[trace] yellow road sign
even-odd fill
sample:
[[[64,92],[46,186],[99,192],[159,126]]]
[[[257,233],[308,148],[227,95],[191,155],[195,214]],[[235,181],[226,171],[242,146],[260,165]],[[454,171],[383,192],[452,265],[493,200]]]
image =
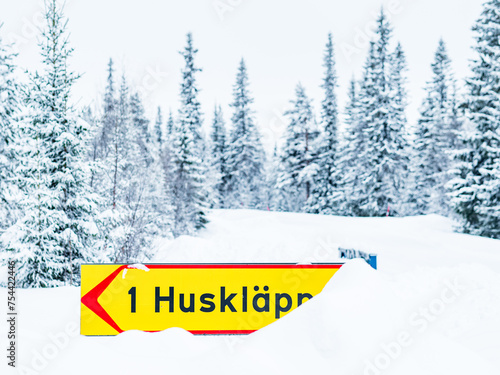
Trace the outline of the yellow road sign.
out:
[[[89,264],[81,266],[81,335],[115,335],[127,330],[158,331],[173,327],[180,327],[196,334],[247,334],[270,324],[319,293],[336,271],[340,268],[342,264],[310,264],[306,265],[286,264],[166,264],[128,265]]]

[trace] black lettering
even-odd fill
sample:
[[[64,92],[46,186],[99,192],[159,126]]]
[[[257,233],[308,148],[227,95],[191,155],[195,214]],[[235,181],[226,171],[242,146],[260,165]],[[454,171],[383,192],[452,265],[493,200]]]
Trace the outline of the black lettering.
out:
[[[307,293],[298,293],[298,306],[299,306],[303,303],[303,299],[306,298],[309,300],[310,298],[311,300],[313,296],[311,294]]]
[[[286,293],[280,294],[282,293],[276,293],[275,296],[275,318],[278,319],[280,318],[280,313],[283,312],[287,312],[291,309],[292,305],[292,299],[290,295]],[[287,302],[285,307],[281,306],[281,298],[285,298]]]
[[[170,313],[174,312],[174,287],[169,287],[169,295],[166,297],[160,295],[160,287],[155,287],[155,313],[159,313],[160,311],[160,302],[169,302],[169,311]]]
[[[270,298],[269,293],[257,293],[254,297],[252,301],[252,304],[255,311],[260,312],[269,312],[270,310]],[[264,301],[264,306],[262,307],[259,306],[259,299],[263,299]],[[258,291],[259,290],[259,286],[255,286],[253,290]],[[269,286],[265,286],[263,290],[268,291],[269,290]]]
[[[180,294],[180,299],[179,306],[182,312],[194,312],[195,308],[194,303],[195,295],[191,293],[190,296],[190,303],[189,307],[185,307],[184,300],[185,296],[184,293]]]
[[[237,294],[235,293],[230,294],[226,299],[225,294],[225,287],[221,287],[221,312],[225,312],[226,305],[232,312],[236,312],[236,310],[232,304],[231,301]]]
[[[204,307],[204,306],[200,308],[200,311],[205,312],[213,312],[215,309],[215,303],[212,301],[215,296],[214,294],[206,293],[207,294],[202,294],[200,298],[200,302],[205,305],[207,305],[210,307]]]
[[[247,312],[247,287],[243,287],[242,296],[242,310],[243,312]]]

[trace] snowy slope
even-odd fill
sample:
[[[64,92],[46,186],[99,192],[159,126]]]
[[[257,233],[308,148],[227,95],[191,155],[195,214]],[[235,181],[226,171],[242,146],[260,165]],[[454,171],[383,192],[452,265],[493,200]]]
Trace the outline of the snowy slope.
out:
[[[378,253],[379,259],[379,270],[393,274],[396,274],[423,266],[451,266],[477,262],[500,270],[500,241],[461,234],[453,232],[454,223],[449,219],[436,215],[401,218],[350,218],[329,216],[267,212],[247,210],[217,210],[211,213],[209,226],[196,238],[183,237],[161,246],[153,261],[163,262],[317,262],[338,261],[338,246]]]
[[[116,337],[82,337],[78,335],[79,305],[79,289],[70,287],[47,290],[19,290],[19,360],[23,374],[199,374],[406,374],[498,374],[500,370],[500,274],[500,242],[453,233],[451,221],[440,217],[360,219],[249,211],[213,211],[210,225],[196,238],[184,237],[160,246],[154,261],[197,262],[328,261],[337,260],[336,246],[354,247],[379,253],[380,271],[374,271],[361,260],[350,261],[335,275],[322,293],[279,321],[249,336],[196,337],[180,329],[172,329],[159,333],[127,332]],[[5,338],[5,318],[0,323],[1,340]],[[5,289],[0,289],[0,299],[5,300]],[[2,375],[5,363],[2,359]]]

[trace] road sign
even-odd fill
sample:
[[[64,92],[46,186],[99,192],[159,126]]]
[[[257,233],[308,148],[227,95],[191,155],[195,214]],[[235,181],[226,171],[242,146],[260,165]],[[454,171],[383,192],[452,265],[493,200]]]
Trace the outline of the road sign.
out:
[[[81,266],[81,335],[115,335],[127,330],[158,331],[173,327],[181,327],[195,334],[248,334],[275,321],[319,293],[342,264],[332,264],[148,264],[144,265],[90,264]]]

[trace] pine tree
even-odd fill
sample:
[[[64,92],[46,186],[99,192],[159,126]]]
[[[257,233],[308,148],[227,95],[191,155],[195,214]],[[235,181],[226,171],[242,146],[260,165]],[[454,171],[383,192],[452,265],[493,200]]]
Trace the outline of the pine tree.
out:
[[[100,138],[101,130],[99,119],[94,114],[90,106],[87,106],[81,111],[80,118],[88,124],[87,127],[89,130],[89,136],[90,140],[87,151],[87,156],[91,171],[90,184],[90,188],[94,191],[96,191],[96,185],[99,185],[102,173],[102,165],[100,162],[101,158],[100,151]]]
[[[130,203],[131,199],[127,197],[131,195],[127,186],[134,182],[134,163],[140,156],[135,141],[135,132],[131,132],[130,119],[130,100],[129,87],[125,75],[122,75],[121,83],[117,100],[116,109],[116,120],[114,124],[112,143],[113,152],[110,154],[111,160],[110,164],[112,168],[110,175],[112,179],[111,190],[111,208],[115,210],[120,201]]]
[[[196,73],[201,72],[201,68],[196,67],[194,60],[198,51],[193,45],[192,34],[188,32],[187,37],[187,42],[184,50],[180,52],[184,59],[185,66],[182,70],[182,77],[180,97],[181,97],[181,105],[179,110],[178,119],[182,124],[181,128],[185,128],[192,132],[195,145],[199,150],[204,150],[202,130],[202,120],[201,105],[198,99],[198,89],[196,79]]]
[[[359,90],[354,76],[350,82],[348,94],[348,102],[345,109],[345,123],[346,127],[344,140],[341,147],[341,154],[339,157],[339,167],[341,194],[343,198],[340,205],[340,214],[348,216],[354,216],[359,213],[356,210],[360,203],[353,199],[359,195],[361,183],[358,177],[361,171],[358,155],[365,144],[364,132],[360,126],[361,125],[359,113]]]
[[[393,118],[392,120],[395,124],[397,130],[403,132],[405,140],[401,142],[405,142],[407,134],[405,134],[407,126],[406,108],[408,104],[407,99],[407,92],[406,87],[407,81],[406,74],[408,69],[407,66],[406,58],[400,43],[398,43],[394,51],[390,56],[390,74],[392,93],[392,114]],[[405,143],[405,147],[409,146]]]
[[[14,173],[16,163],[16,156],[12,147],[15,137],[15,132],[16,121],[20,110],[21,104],[19,99],[20,91],[19,85],[15,77],[16,72],[16,68],[13,61],[16,55],[11,51],[11,47],[0,38],[0,96],[1,100],[0,105],[0,234],[15,221],[17,214],[14,202],[16,192],[15,185],[11,183]]]
[[[216,106],[214,110],[211,137],[211,149],[212,169],[211,167],[215,196],[215,207],[224,207],[224,203],[225,183],[227,179],[226,156],[226,149],[227,145],[225,124],[222,110],[220,106]]]
[[[273,153],[266,163],[266,179],[265,194],[266,198],[267,210],[272,211],[278,211],[284,205],[281,199],[279,190],[277,188],[278,182],[278,178],[280,171],[280,158],[278,153],[278,149],[277,145],[275,145]]]
[[[88,135],[87,123],[77,119],[69,101],[72,85],[78,76],[68,69],[68,60],[72,53],[68,43],[65,20],[62,11],[54,0],[47,3],[45,17],[46,24],[40,45],[42,53],[44,71],[33,75],[26,100],[30,109],[23,117],[16,146],[20,164],[16,173],[23,196],[19,203],[25,215],[9,231],[5,245],[6,249],[15,253],[18,259],[18,284],[23,287],[47,287],[79,282],[79,267],[82,262],[91,262],[96,256],[93,246],[97,231],[94,221],[96,201],[89,188],[90,169],[86,160],[85,142]]]
[[[390,56],[390,74],[392,93],[391,112],[392,116],[393,142],[393,151],[392,155],[393,161],[394,175],[393,184],[397,187],[394,191],[395,201],[392,208],[388,207],[387,214],[395,213],[400,215],[415,214],[408,209],[408,204],[407,200],[409,184],[408,180],[410,172],[410,158],[412,154],[412,148],[409,139],[408,123],[406,115],[406,109],[408,104],[406,87],[407,81],[406,75],[408,71],[406,57],[399,42],[394,51]]]
[[[153,162],[153,138],[149,130],[149,121],[145,115],[145,110],[140,97],[138,93],[133,93],[130,98],[130,104],[131,125],[133,128],[136,135],[136,141],[140,149],[142,159],[147,167]]]
[[[110,58],[108,65],[108,73],[107,82],[104,97],[102,124],[99,142],[101,157],[107,157],[109,152],[109,147],[112,139],[110,139],[116,125],[117,118],[116,107],[116,95],[115,88],[113,60]]]
[[[324,90],[324,98],[322,102],[321,121],[321,134],[316,152],[316,169],[313,178],[312,191],[309,197],[308,195],[307,211],[313,213],[332,214],[339,213],[339,207],[341,203],[342,196],[339,184],[340,180],[339,167],[338,110],[337,99],[335,91],[337,86],[337,77],[335,63],[334,47],[331,33],[329,33],[324,56],[324,63],[325,73],[322,86]]]
[[[18,122],[19,132],[15,147],[19,163],[16,169],[16,183],[22,195],[17,202],[23,213],[21,218],[2,235],[2,246],[6,251],[2,256],[15,257],[18,265],[17,276],[17,284],[21,287],[51,287],[65,284],[72,272],[72,268],[65,256],[65,245],[68,241],[61,242],[61,232],[58,224],[65,221],[66,217],[58,208],[60,200],[51,188],[52,182],[50,177],[53,161],[47,155],[45,135],[42,128],[34,119],[43,117],[39,110],[31,109],[24,111],[22,121]]]
[[[204,170],[201,166],[202,161],[196,153],[197,150],[193,132],[187,126],[188,123],[184,121],[176,121],[173,134],[172,173],[172,184],[173,196],[175,204],[174,211],[174,228],[173,233],[175,237],[185,234],[194,234],[196,230],[203,228],[207,222],[206,213],[208,206],[204,192],[205,175],[203,174]]]
[[[157,113],[154,130],[155,130],[155,140],[159,148],[160,147],[161,149],[163,142],[163,132],[164,134],[163,127],[163,117],[161,109],[162,108],[158,106]]]
[[[420,117],[418,123],[415,143],[414,172],[416,182],[412,192],[413,198],[413,212],[421,214],[432,213],[449,214],[449,201],[446,186],[449,180],[449,171],[451,167],[451,154],[456,144],[456,132],[458,124],[454,78],[451,69],[451,62],[448,56],[444,41],[440,39],[432,67],[433,77],[426,87],[426,97],[422,105]]]
[[[314,154],[314,143],[317,137],[318,132],[313,112],[311,101],[306,94],[303,86],[299,83],[296,87],[295,93],[296,98],[291,101],[292,108],[284,113],[289,117],[289,123],[285,133],[285,139],[284,146],[281,157],[280,170],[278,177],[277,188],[279,189],[281,197],[281,205],[280,210],[292,212],[301,212],[305,210],[306,205],[311,193],[312,177],[315,173]]]
[[[404,183],[407,176],[407,168],[409,161],[409,148],[405,126],[405,107],[403,69],[405,65],[404,57],[399,46],[393,54],[389,49],[391,29],[383,9],[377,22],[377,39],[371,51],[367,62],[364,80],[360,94],[360,112],[361,129],[365,134],[367,142],[360,154],[362,191],[355,193],[359,205],[357,209],[362,216],[383,216],[390,210],[390,214],[401,214],[404,204]]]
[[[166,189],[170,191],[172,178],[171,174],[173,170],[172,161],[173,154],[175,150],[173,144],[175,137],[174,130],[175,132],[175,120],[171,110],[166,124],[166,130],[163,137],[162,147],[160,149],[160,153],[162,161],[165,176],[166,180]]]
[[[453,172],[454,177],[450,183],[452,204],[456,212],[462,217],[464,222],[463,230],[468,233],[496,238],[500,238],[500,63],[500,0],[490,0],[484,4],[483,10],[473,29],[476,34],[475,38],[476,42],[475,48],[476,56],[472,63],[472,77],[467,81],[468,93],[466,113],[473,128],[462,137],[462,148],[456,152],[456,160],[457,164]]]
[[[175,166],[174,167],[173,159],[175,150],[174,146],[175,136],[174,132],[175,120],[171,111],[170,111],[166,126],[166,132],[164,133],[162,144],[159,150],[160,161],[162,168],[164,194],[169,198],[169,202],[171,206],[171,220],[174,220],[173,216],[174,204],[174,191],[173,186]]]
[[[248,88],[249,85],[246,66],[243,58],[239,66],[235,84],[233,88],[233,106],[232,125],[230,136],[230,145],[228,146],[227,159],[228,176],[226,188],[226,206],[230,208],[262,208],[265,204],[263,196],[263,187],[265,182],[264,169],[265,155],[258,130],[256,126],[251,105],[253,101]]]
[[[167,138],[171,136],[173,134],[174,128],[174,118],[172,112],[173,111],[170,111],[168,121],[167,119],[166,132],[166,136]]]
[[[191,33],[187,37],[187,45],[181,53],[184,59],[185,65],[182,71],[181,93],[181,103],[177,120],[174,125],[172,141],[172,191],[175,204],[174,215],[175,226],[173,235],[192,234],[197,230],[203,228],[207,222],[206,213],[209,206],[208,189],[206,185],[206,176],[208,168],[206,164],[204,139],[201,132],[202,122],[201,106],[198,100],[198,91],[195,74],[202,70],[195,66],[194,60],[197,50],[193,46]]]

